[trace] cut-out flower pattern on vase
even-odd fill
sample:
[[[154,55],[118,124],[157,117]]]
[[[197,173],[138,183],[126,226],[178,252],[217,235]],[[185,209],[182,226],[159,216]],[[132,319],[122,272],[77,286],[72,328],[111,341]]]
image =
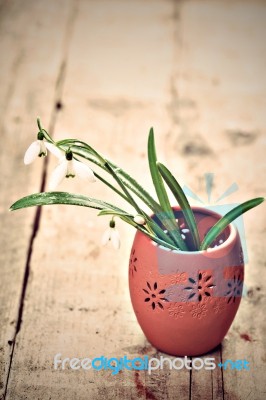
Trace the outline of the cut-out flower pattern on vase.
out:
[[[135,249],[133,249],[131,253],[130,260],[130,264],[129,271],[132,277],[134,276],[134,275],[137,271],[137,267],[136,265],[138,260],[135,253]]]
[[[177,319],[178,318],[183,318],[183,317],[185,313],[183,305],[182,305],[175,303],[171,305],[170,306],[168,309],[169,315]]]
[[[213,275],[200,272],[198,274],[198,278],[196,281],[194,278],[190,277],[188,279],[190,286],[187,286],[183,289],[188,292],[187,299],[188,300],[197,301],[201,302],[204,298],[209,297],[212,295],[213,289],[216,285],[214,285],[212,276]]]
[[[201,318],[205,317],[207,313],[207,309],[205,304],[201,304],[199,303],[197,304],[192,306],[191,313],[192,317],[195,318],[201,319]]]
[[[163,302],[168,302],[168,299],[163,296],[166,290],[164,289],[159,290],[157,283],[156,281],[152,286],[148,281],[147,284],[147,288],[143,289],[144,293],[147,295],[144,300],[144,302],[151,304],[152,309],[155,310],[156,307],[162,309],[164,309]]]
[[[229,280],[227,284],[227,293],[226,291],[225,296],[227,299],[227,303],[235,302],[236,300],[236,298],[241,297],[243,286],[243,281],[240,274],[236,275],[234,275],[233,279]]]

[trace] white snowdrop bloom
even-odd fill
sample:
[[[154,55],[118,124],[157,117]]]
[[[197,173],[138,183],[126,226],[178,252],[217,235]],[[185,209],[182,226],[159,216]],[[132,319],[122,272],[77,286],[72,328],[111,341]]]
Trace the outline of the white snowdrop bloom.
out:
[[[63,154],[54,144],[50,143],[38,138],[37,140],[32,143],[31,144],[26,151],[24,157],[24,164],[28,165],[32,163],[37,157],[47,156],[47,149],[52,153],[59,158],[60,156],[61,158]]]
[[[89,166],[77,160],[73,159],[73,155],[71,151],[68,151],[65,153],[65,157],[61,157],[57,166],[52,173],[51,178],[49,184],[49,190],[55,190],[58,185],[62,182],[64,178],[74,177],[77,176],[82,179],[86,181],[91,183],[96,181],[96,179],[93,172]]]
[[[189,233],[189,229],[182,229],[182,233]]]
[[[115,227],[115,221],[113,220],[111,220],[109,226],[105,231],[102,238],[102,245],[104,245],[104,246],[110,241],[114,248],[117,250],[120,248],[120,236],[118,231]]]
[[[134,222],[140,225],[145,225],[146,223],[146,222],[143,216],[139,215],[135,215],[137,216],[134,216],[133,221],[134,219]]]

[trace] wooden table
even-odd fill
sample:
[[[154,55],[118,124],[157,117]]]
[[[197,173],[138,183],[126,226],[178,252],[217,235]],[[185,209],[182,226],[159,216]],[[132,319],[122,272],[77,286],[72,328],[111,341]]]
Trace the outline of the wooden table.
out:
[[[52,156],[45,164],[40,158],[29,166],[23,166],[23,155],[28,146],[37,136],[36,116],[40,116],[44,127],[56,138],[75,137],[85,140],[127,170],[153,192],[146,156],[146,144],[149,127],[154,126],[160,159],[166,162],[181,183],[188,186],[206,202],[204,174],[212,172],[215,176],[211,202],[215,200],[235,181],[240,189],[222,202],[241,202],[256,196],[265,195],[266,91],[265,69],[266,61],[266,3],[262,1],[189,0],[185,1],[149,0],[97,0],[45,0],[1,0],[0,5],[0,82],[1,187],[0,364],[0,398],[9,400],[88,399],[229,399],[257,400],[266,398],[265,370],[265,205],[250,212],[244,217],[249,258],[246,270],[246,291],[236,318],[221,347],[206,356],[215,358],[217,363],[229,359],[246,359],[250,364],[250,372],[217,368],[213,371],[159,370],[149,375],[146,371],[122,371],[115,376],[109,371],[93,371],[53,370],[54,355],[60,353],[65,357],[135,357],[139,356],[160,357],[160,353],[147,342],[136,320],[130,302],[127,280],[128,261],[134,231],[118,220],[122,241],[121,251],[116,252],[111,248],[102,249],[100,239],[110,220],[87,209],[64,206],[47,206],[40,210],[30,209],[9,213],[8,208],[17,198],[45,189],[56,160]],[[113,193],[99,182],[88,186],[76,179],[63,182],[59,189],[105,199],[123,205]]]

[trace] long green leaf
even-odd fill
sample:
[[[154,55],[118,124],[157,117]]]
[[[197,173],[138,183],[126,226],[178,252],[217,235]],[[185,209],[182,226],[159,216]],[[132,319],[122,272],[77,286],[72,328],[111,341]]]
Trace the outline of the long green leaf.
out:
[[[245,202],[236,207],[223,216],[210,230],[202,242],[200,248],[200,250],[206,250],[223,230],[233,221],[238,217],[249,210],[257,206],[262,203],[265,199],[261,197],[257,198],[255,198]]]
[[[173,194],[181,208],[187,225],[191,232],[194,246],[193,250],[199,250],[200,242],[199,235],[195,218],[192,210],[186,196],[181,187],[175,178],[167,168],[163,164],[158,162],[157,164],[160,172],[163,178]]]
[[[168,222],[168,223],[172,225],[169,233],[173,238],[178,246],[182,250],[187,250],[187,247],[183,240],[179,231],[179,228],[176,222],[175,216],[170,204],[164,185],[163,181],[158,168],[157,163],[157,159],[155,146],[154,135],[152,127],[149,133],[148,144],[148,154],[149,164],[151,175],[156,192],[161,206]]]
[[[10,207],[10,211],[12,211],[28,207],[37,206],[49,205],[56,204],[65,204],[70,205],[83,206],[93,208],[100,210],[107,209],[112,209],[113,211],[120,212],[127,214],[127,213],[117,207],[103,201],[96,199],[77,194],[73,194],[65,192],[44,192],[30,195],[22,198],[17,201]]]

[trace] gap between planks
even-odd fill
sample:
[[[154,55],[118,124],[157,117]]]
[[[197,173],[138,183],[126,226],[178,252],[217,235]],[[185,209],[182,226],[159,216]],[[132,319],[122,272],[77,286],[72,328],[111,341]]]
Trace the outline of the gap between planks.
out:
[[[25,299],[30,273],[30,266],[32,253],[35,239],[38,233],[42,212],[42,208],[38,207],[35,213],[33,223],[32,233],[30,237],[29,242],[25,267],[19,304],[16,326],[12,343],[10,358],[3,396],[3,400],[6,400],[10,374],[16,343],[16,339],[22,324]],[[78,12],[77,2],[74,0],[70,9],[69,16],[66,26],[66,31],[63,45],[62,60],[56,81],[53,105],[54,104],[52,111],[48,130],[50,135],[52,136],[54,132],[58,114],[60,110],[56,105],[62,100],[63,87],[65,82],[68,50],[71,37],[73,33],[74,23]],[[40,191],[41,193],[45,190],[47,171],[49,156],[47,156],[44,161],[41,178]],[[0,7],[4,6],[4,2],[0,3]]]

